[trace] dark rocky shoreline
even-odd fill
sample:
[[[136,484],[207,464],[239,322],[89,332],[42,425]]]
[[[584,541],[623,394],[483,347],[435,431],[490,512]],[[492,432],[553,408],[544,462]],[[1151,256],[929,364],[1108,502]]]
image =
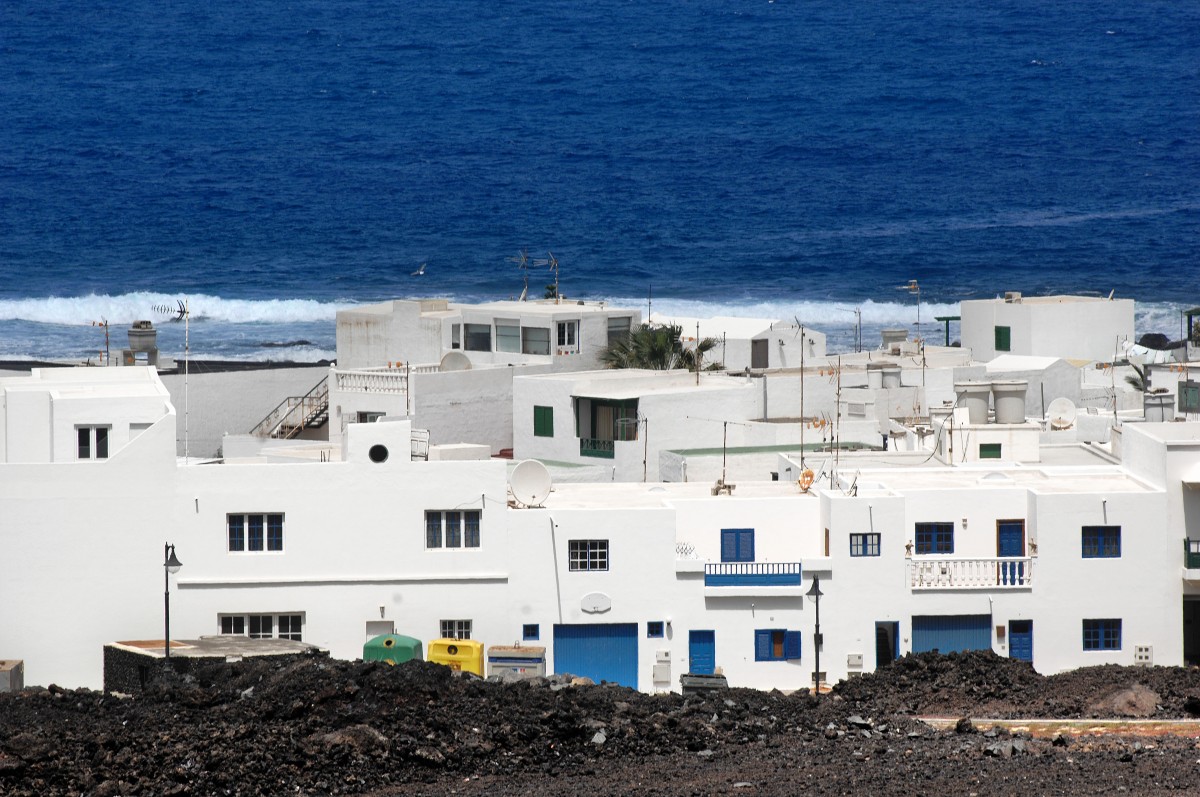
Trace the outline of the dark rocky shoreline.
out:
[[[165,678],[135,698],[53,687],[0,696],[0,795],[404,795],[429,794],[548,795],[861,794],[1179,794],[1200,792],[1200,752],[1191,736],[1062,735],[1049,739],[966,721],[956,729],[936,730],[915,715],[1078,718],[1111,716],[1186,720],[1199,705],[1200,671],[1189,669],[1096,667],[1044,679],[1026,665],[987,654],[917,654],[818,697],[734,689],[699,696],[649,695],[610,685],[571,685],[566,677],[508,684],[487,682],[420,661],[399,665],[306,658],[284,662],[244,662],[214,666],[192,678]]]

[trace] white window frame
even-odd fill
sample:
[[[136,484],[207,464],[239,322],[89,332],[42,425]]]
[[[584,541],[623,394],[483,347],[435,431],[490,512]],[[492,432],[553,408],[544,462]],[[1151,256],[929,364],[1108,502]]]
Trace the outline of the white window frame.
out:
[[[558,354],[566,354],[577,353],[579,350],[579,328],[580,324],[579,320],[557,321],[557,348],[556,350]]]
[[[482,510],[425,510],[425,546],[427,550],[466,549],[477,550],[481,547],[482,537]],[[469,535],[468,530],[469,523],[473,518],[475,522],[474,536]],[[437,519],[437,527],[431,522]]]
[[[218,615],[217,625],[219,636],[244,636],[254,639],[288,639],[296,641],[303,641],[304,626],[306,625],[306,616],[304,612],[256,613],[223,613]]]
[[[76,459],[80,461],[93,461],[104,460],[109,457],[111,449],[112,425],[97,424],[95,425],[79,425],[75,427],[76,431],[75,445],[76,449]]]
[[[464,640],[471,639],[473,621],[470,619],[443,619],[439,621],[439,630],[443,639],[455,639]]]
[[[495,319],[494,323],[495,347],[495,352],[512,353],[521,353],[522,348],[521,335],[521,325],[519,319]]]

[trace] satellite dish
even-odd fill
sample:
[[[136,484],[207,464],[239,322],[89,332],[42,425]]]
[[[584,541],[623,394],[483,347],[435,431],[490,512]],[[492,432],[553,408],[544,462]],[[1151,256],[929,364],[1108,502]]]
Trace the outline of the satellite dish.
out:
[[[1063,430],[1071,428],[1075,422],[1077,414],[1077,409],[1071,400],[1062,396],[1051,401],[1047,409],[1047,414],[1051,430]]]
[[[509,489],[517,502],[527,507],[536,507],[541,506],[551,492],[552,480],[549,472],[543,464],[536,460],[524,460],[517,464],[509,478]]]
[[[463,353],[458,351],[451,351],[444,355],[439,364],[439,371],[443,372],[471,370],[472,366],[471,360]]]

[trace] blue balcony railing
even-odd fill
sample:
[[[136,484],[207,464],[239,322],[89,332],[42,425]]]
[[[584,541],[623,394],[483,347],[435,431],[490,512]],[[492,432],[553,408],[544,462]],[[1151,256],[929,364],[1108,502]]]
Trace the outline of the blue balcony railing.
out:
[[[614,459],[614,441],[589,438],[580,438],[580,455],[583,456]]]
[[[802,582],[801,562],[770,563],[739,562],[705,564],[705,587],[738,586],[800,586]]]

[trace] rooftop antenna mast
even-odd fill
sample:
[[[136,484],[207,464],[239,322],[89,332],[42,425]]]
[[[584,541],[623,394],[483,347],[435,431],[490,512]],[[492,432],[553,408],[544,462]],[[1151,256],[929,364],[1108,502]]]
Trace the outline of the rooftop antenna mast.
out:
[[[540,259],[533,262],[533,266],[548,266],[553,273],[553,286],[546,286],[553,289],[553,297],[546,298],[554,298],[557,305],[561,303],[559,291],[559,262],[552,253],[547,251],[548,259]]]
[[[805,365],[805,350],[806,346],[805,327],[800,322],[797,315],[796,320],[800,333],[800,441],[801,445],[800,456],[800,465],[802,472],[805,468],[805,431],[806,421],[804,411],[805,403],[804,399]]]
[[[523,248],[519,252],[517,256],[505,258],[507,262],[516,263],[518,268],[522,271],[523,279],[523,288],[519,300],[523,302],[527,300],[529,276],[528,272],[529,266],[529,262],[527,250]]]
[[[722,457],[722,471],[721,478],[718,484],[719,488],[725,489],[726,481],[727,459],[727,437],[728,425],[732,424],[748,427],[752,425],[744,422],[721,419],[704,418],[695,416],[684,416],[690,420],[698,420],[723,424]]]
[[[94,321],[92,322],[92,326],[97,327],[103,327],[104,331],[105,339],[104,363],[107,365],[111,364],[110,359],[110,347],[109,324],[108,320],[106,318],[102,318],[100,322]]]

